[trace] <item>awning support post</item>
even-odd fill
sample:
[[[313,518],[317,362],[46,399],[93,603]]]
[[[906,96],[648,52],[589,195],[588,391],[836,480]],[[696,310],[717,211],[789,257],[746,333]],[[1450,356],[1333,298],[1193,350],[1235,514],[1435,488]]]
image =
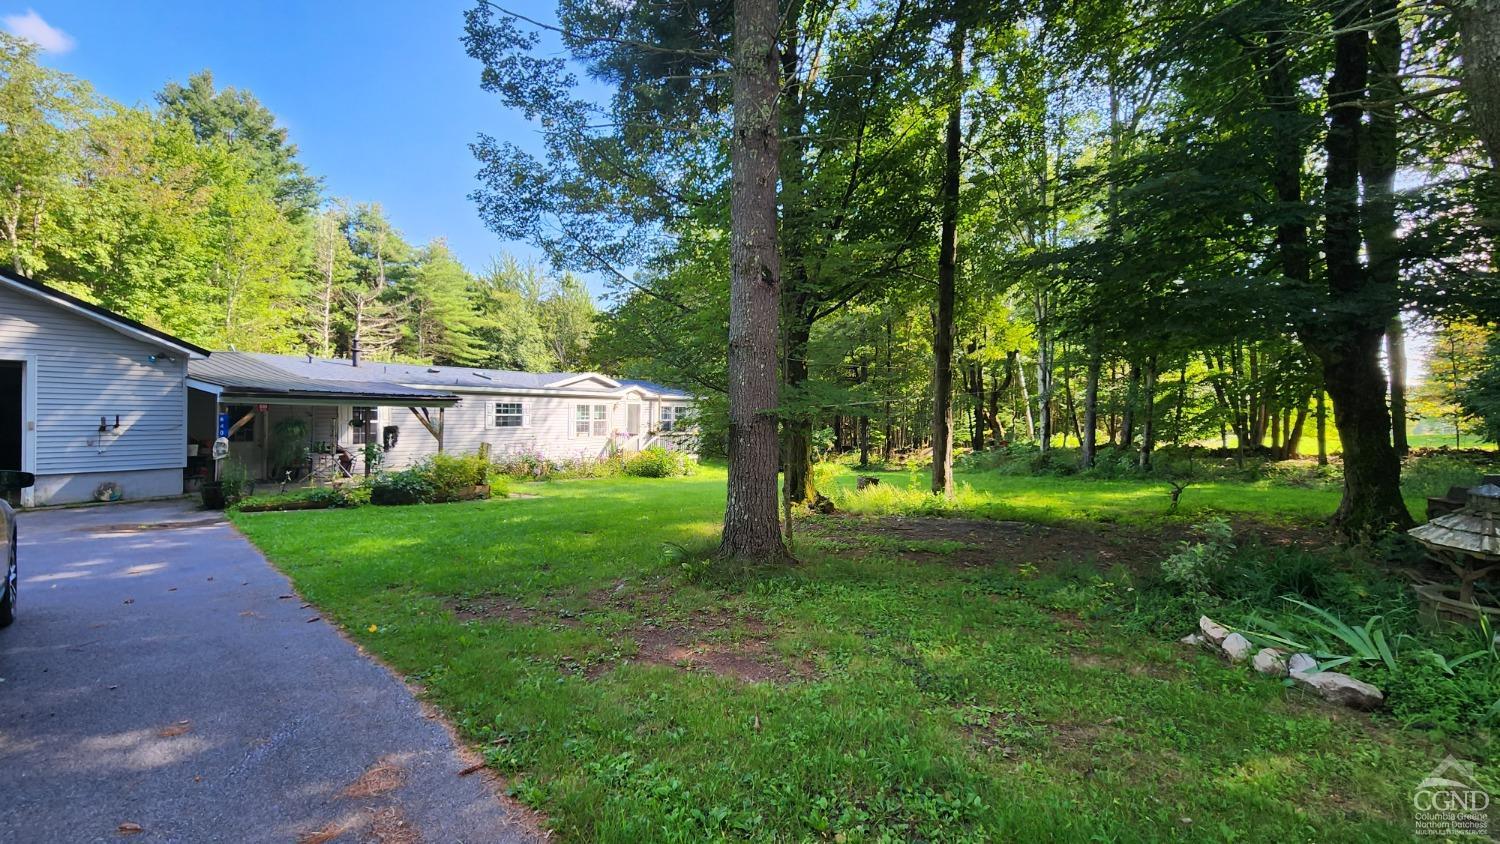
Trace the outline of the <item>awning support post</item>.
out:
[[[436,440],[438,452],[442,453],[444,446],[444,438],[443,434],[444,424],[444,409],[439,406],[437,420],[433,420],[429,411],[425,408],[409,407],[409,409],[422,425]]]

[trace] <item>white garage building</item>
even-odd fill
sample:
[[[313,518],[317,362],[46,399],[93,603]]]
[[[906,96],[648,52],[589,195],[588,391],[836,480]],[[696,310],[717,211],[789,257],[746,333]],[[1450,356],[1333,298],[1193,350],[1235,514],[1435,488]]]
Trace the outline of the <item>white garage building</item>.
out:
[[[206,358],[206,350],[26,278],[0,272],[0,467],[35,473],[36,485],[20,494],[22,506],[78,502],[92,499],[102,483],[116,483],[125,496],[135,498],[181,494],[185,461],[187,391],[185,377],[189,360]]]

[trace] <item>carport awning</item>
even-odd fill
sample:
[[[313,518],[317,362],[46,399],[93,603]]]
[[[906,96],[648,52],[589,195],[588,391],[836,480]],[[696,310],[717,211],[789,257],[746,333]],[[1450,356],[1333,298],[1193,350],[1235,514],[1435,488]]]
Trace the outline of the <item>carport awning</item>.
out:
[[[309,378],[293,374],[252,356],[234,352],[214,352],[207,359],[189,361],[189,387],[215,394],[221,403],[324,404],[422,407],[449,407],[459,400],[457,396],[446,392],[420,389],[382,382],[351,382]]]

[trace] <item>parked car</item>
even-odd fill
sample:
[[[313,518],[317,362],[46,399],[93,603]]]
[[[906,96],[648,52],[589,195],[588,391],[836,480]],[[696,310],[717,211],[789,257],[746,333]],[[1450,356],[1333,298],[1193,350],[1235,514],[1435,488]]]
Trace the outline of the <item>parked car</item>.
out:
[[[6,564],[6,570],[3,590],[0,594],[0,627],[8,626],[15,620],[18,580],[17,551],[17,531],[14,511],[4,495],[0,494],[0,551]],[[30,487],[34,482],[34,476],[29,473],[10,471],[0,471],[0,493],[5,493]]]

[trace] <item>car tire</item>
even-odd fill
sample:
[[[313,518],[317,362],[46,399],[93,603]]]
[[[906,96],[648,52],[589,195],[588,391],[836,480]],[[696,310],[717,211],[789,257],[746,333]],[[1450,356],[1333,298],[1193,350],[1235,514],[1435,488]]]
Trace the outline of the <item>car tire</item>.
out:
[[[16,597],[18,577],[14,532],[13,531],[9,545],[9,558],[3,588],[3,594],[0,594],[0,628],[8,626],[15,621],[16,613]]]

